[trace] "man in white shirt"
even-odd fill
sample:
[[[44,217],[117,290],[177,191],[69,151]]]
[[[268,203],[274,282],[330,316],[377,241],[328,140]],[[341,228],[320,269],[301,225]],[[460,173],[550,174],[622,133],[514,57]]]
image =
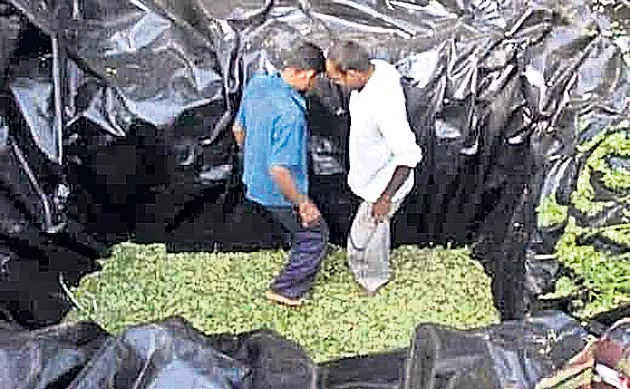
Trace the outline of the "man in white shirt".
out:
[[[326,68],[328,77],[334,82],[351,90],[349,106],[350,114],[349,153],[350,170],[348,176],[348,184],[353,193],[363,200],[353,221],[348,238],[348,254],[350,267],[357,281],[366,290],[368,295],[372,295],[389,280],[390,220],[414,186],[413,170],[422,159],[423,154],[408,123],[404,92],[401,85],[401,75],[394,66],[383,60],[370,60],[367,51],[355,42],[346,40],[334,42],[327,55]]]

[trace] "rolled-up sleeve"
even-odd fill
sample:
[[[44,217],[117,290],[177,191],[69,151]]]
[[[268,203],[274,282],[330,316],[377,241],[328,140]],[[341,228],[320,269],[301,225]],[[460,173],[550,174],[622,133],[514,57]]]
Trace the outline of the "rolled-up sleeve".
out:
[[[387,89],[382,98],[374,108],[374,112],[379,130],[392,151],[394,163],[398,166],[407,166],[413,168],[417,166],[423,159],[423,151],[417,143],[415,134],[412,130],[408,121],[404,94],[401,87],[396,86]]]

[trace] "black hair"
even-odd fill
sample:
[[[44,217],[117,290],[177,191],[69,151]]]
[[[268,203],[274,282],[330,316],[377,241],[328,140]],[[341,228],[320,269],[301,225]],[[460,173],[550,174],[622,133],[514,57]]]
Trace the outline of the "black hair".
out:
[[[287,68],[294,68],[302,70],[314,70],[318,73],[321,73],[325,71],[325,58],[322,50],[316,45],[310,42],[301,42],[295,47],[284,52],[282,56],[282,67]]]
[[[327,57],[335,63],[340,71],[344,73],[352,69],[363,72],[367,72],[369,70],[370,62],[369,56],[367,50],[354,41],[348,40],[335,40],[332,46],[329,50]]]

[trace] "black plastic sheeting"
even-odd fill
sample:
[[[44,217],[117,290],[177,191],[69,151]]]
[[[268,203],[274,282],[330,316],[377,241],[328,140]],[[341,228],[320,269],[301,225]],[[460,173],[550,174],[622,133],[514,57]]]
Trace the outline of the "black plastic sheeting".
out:
[[[78,323],[65,323],[44,328],[34,331],[26,331],[14,328],[0,328],[0,383],[3,388],[36,389],[48,389],[67,388],[75,378],[97,354],[98,350],[106,344],[109,334],[96,324],[91,322],[82,322]]]
[[[354,388],[395,389],[401,388],[402,378],[405,374],[408,349],[399,349],[388,351],[340,359],[326,362],[320,365],[319,379],[317,389],[350,389]]]
[[[317,381],[318,368],[316,364],[298,344],[283,337],[273,330],[267,329],[261,329],[239,334],[214,334],[209,337],[210,344],[217,350],[246,365],[252,371],[245,382],[246,388],[257,389],[275,389],[314,388]]]
[[[432,324],[422,325],[418,327],[410,349],[408,370],[402,388],[406,389],[445,388],[451,389],[472,387],[483,388],[534,388],[541,379],[552,375],[586,346],[587,333],[578,322],[561,314],[552,312],[527,321],[509,322],[483,329],[464,332]],[[470,386],[473,381],[476,385]]]
[[[370,355],[315,363],[300,346],[267,328],[239,334],[203,334],[179,316],[127,327],[117,335],[109,334],[93,322],[64,323],[33,331],[26,331],[13,328],[0,329],[0,387],[25,389],[132,388],[144,389],[191,388],[260,389],[336,389],[365,388],[400,389],[477,388],[498,389],[508,387],[523,389],[533,388],[539,380],[553,374],[587,345],[588,335],[578,322],[561,313],[548,311],[533,319],[522,321],[511,321],[485,328],[461,330],[426,323],[418,326],[409,348]]]
[[[215,350],[205,336],[181,320],[172,320],[161,323],[149,324],[128,329],[118,338],[110,338],[106,343],[94,356],[90,362],[76,377],[67,389],[84,389],[102,387],[116,389],[133,388],[160,389],[174,388],[189,389],[226,389],[243,388],[245,379],[250,372],[247,366]]]
[[[474,254],[493,277],[493,296],[504,319],[521,318],[534,297],[554,283],[526,271],[538,263],[525,260],[549,249],[538,240],[554,241],[546,231],[535,231],[535,207],[541,193],[574,187],[575,167],[564,162],[575,151],[577,118],[587,121],[590,133],[600,132],[610,120],[628,115],[627,64],[622,60],[620,44],[607,33],[610,20],[579,1],[443,1],[439,2],[334,0],[306,1],[115,0],[61,1],[4,0],[0,2],[2,74],[0,89],[0,150],[3,159],[0,183],[0,251],[9,270],[2,273],[17,280],[0,298],[7,314],[32,327],[50,322],[38,309],[63,315],[68,305],[60,291],[60,275],[70,285],[95,268],[93,261],[117,241],[166,242],[170,250],[254,250],[285,245],[280,229],[244,201],[239,176],[239,160],[229,129],[244,85],[254,71],[274,68],[281,50],[304,38],[326,47],[335,36],[359,40],[376,56],[395,62],[405,79],[409,118],[427,157],[416,172],[417,185],[394,222],[394,244],[476,243]],[[311,125],[312,194],[331,226],[332,241],[343,245],[356,203],[345,183],[347,168],[348,93],[323,78],[308,100]],[[31,279],[39,277],[49,288],[35,293]],[[11,267],[23,272],[17,277]]]

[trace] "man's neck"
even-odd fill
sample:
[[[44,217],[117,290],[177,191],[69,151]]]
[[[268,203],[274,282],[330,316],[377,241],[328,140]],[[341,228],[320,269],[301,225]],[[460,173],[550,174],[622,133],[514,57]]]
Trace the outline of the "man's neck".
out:
[[[375,66],[374,64],[370,64],[367,74],[367,82],[371,78],[375,71]]]
[[[361,92],[365,87],[371,78],[375,71],[375,66],[374,64],[370,64],[368,69],[365,84],[356,91]]]
[[[282,70],[280,73],[280,77],[282,78],[284,82],[293,88],[293,86],[291,82],[290,83],[291,78],[290,77],[287,73],[286,71]]]

